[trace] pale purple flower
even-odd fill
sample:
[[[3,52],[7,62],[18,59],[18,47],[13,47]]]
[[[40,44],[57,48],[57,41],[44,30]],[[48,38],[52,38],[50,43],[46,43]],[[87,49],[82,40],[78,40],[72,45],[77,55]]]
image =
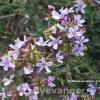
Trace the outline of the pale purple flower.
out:
[[[8,51],[8,55],[11,56],[15,61],[17,59],[20,53],[19,51],[22,46],[25,45],[25,44],[28,40],[25,34],[24,36],[24,40],[22,42],[18,37],[15,41],[15,44],[14,45],[12,44],[9,45],[10,48],[14,50]]]
[[[83,46],[76,44],[75,44],[72,50],[73,54],[77,56],[80,56],[78,55],[83,56],[84,55],[84,51],[83,53],[84,47]]]
[[[59,13],[54,10],[52,10],[51,15],[52,13],[52,18],[56,20],[58,20],[62,19],[62,17]]]
[[[48,5],[48,8],[51,12],[51,10],[55,10],[55,7],[52,5]]]
[[[74,21],[76,24],[76,25],[80,26],[84,26],[82,24],[86,21],[83,19],[81,19],[81,15],[74,15]]]
[[[56,53],[56,58],[57,62],[62,63],[64,62],[62,61],[64,58],[63,54],[62,56],[62,51],[58,51],[57,55]]]
[[[73,8],[67,9],[69,8],[65,8],[64,10],[63,6],[59,11],[60,11],[60,13],[56,12],[58,11],[52,10],[51,15],[52,13],[52,18],[56,20],[65,20],[63,19],[68,16],[65,15],[69,15],[67,14],[74,12]]]
[[[57,30],[56,26],[52,26],[51,31],[53,34],[56,34]]]
[[[63,7],[59,10],[60,12],[63,16],[70,14],[68,13],[73,13],[74,12],[73,7],[69,8],[70,9],[66,8],[64,10],[64,7]]]
[[[58,37],[57,39],[51,36],[50,35],[50,39],[53,41],[51,41],[46,45],[50,47],[53,46],[53,50],[54,48],[55,50],[59,47],[57,46],[62,43],[62,39],[61,41]]]
[[[75,9],[75,12],[78,13],[78,12],[85,13],[86,4],[82,1],[84,0],[76,0],[74,5]]]
[[[19,50],[28,40],[25,34],[24,36],[24,40],[22,42],[18,37],[15,41],[15,45]]]
[[[29,96],[31,94],[32,90],[27,83],[22,83],[24,84],[20,84],[17,88],[18,91],[20,96]]]
[[[12,61],[12,59],[6,56],[3,56],[1,59],[0,66],[3,66],[3,69],[6,71],[8,71],[9,68],[15,68],[15,65]]]
[[[39,91],[37,87],[34,87],[34,89],[29,97],[29,100],[38,100],[38,97]]]
[[[13,50],[15,51],[11,50],[13,51],[8,51],[8,55],[14,59],[15,61],[17,59],[20,53],[19,50]]]
[[[15,40],[15,45],[19,50],[24,44],[25,43],[18,38]]]
[[[91,82],[88,86],[87,92],[89,92],[91,96],[94,96],[96,92],[96,88]]]
[[[83,44],[89,41],[89,39],[87,37],[86,40],[84,36],[81,37],[78,37],[75,41],[75,43],[79,44],[83,46]]]
[[[66,100],[78,100],[77,95],[76,96],[73,92],[70,97],[69,95]]]
[[[7,86],[13,82],[14,74],[13,74],[9,76],[11,77],[9,78],[4,77],[6,78],[3,78],[3,80],[4,86]]]
[[[48,41],[44,42],[44,41],[43,37],[39,37],[39,40],[35,42],[36,45],[41,46],[46,46]]]
[[[9,56],[13,57],[13,58],[15,61],[18,57],[20,53],[19,51],[20,47],[19,45],[15,44],[16,45],[10,44],[9,47],[14,50],[8,51]]]
[[[39,71],[39,72],[44,69],[48,72],[46,73],[50,73],[52,71],[48,68],[51,66],[52,66],[52,62],[46,62],[45,58],[42,58],[39,63],[36,64],[36,66],[40,68]]]
[[[80,30],[79,32],[79,28],[76,24],[74,27],[70,27],[69,30],[68,38],[76,38],[78,36],[82,36],[83,34]]]
[[[48,76],[48,81],[47,79],[48,86],[53,87],[55,87],[55,84],[52,82],[55,80],[55,76]]]
[[[24,72],[24,74],[28,75],[32,73],[33,71],[33,70],[32,66],[28,65],[28,66],[23,68]]]

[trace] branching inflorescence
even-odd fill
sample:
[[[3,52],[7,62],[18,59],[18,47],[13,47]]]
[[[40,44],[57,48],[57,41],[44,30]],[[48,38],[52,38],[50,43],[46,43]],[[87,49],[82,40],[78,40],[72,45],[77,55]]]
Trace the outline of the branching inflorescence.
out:
[[[73,55],[76,56],[83,56],[84,54],[85,45],[84,44],[90,40],[85,38],[84,34],[86,31],[84,27],[84,24],[85,20],[81,18],[80,14],[85,13],[84,7],[85,9],[86,5],[81,1],[82,2],[75,2],[74,6],[69,8],[62,7],[58,12],[56,10],[54,6],[48,4],[48,8],[50,12],[51,17],[53,21],[53,26],[50,26],[47,30],[43,32],[45,36],[41,36],[37,38],[33,37],[30,33],[27,37],[27,35],[24,36],[23,41],[18,38],[14,41],[14,44],[10,44],[9,47],[8,53],[1,57],[0,65],[5,71],[10,72],[9,76],[3,78],[2,82],[4,85],[3,91],[0,95],[3,97],[1,98],[5,98],[8,96],[16,96],[14,95],[18,94],[21,96],[27,96],[30,100],[34,100],[38,99],[39,89],[42,87],[51,87],[51,88],[55,86],[54,81],[56,78],[52,72],[53,66],[54,64],[61,63],[62,63],[69,58],[68,57]],[[22,76],[25,80],[21,80]],[[10,89],[13,87],[15,89]],[[48,36],[45,34],[49,34]]]

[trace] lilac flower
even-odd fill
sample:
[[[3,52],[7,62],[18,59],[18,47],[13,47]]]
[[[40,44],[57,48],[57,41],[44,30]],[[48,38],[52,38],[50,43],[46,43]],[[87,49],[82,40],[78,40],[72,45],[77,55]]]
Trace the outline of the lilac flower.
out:
[[[39,63],[36,64],[37,67],[40,67],[39,72],[44,69],[49,73],[52,71],[47,67],[52,66],[52,62],[46,62],[45,58],[42,58]]]
[[[81,15],[74,15],[74,21],[76,24],[76,25],[80,26],[84,26],[82,24],[86,21],[83,19],[81,19]]]
[[[55,7],[52,5],[48,5],[48,8],[51,12],[51,10],[55,10]]]
[[[13,74],[9,76],[11,77],[9,78],[4,77],[6,78],[3,78],[3,80],[4,86],[7,86],[13,82],[14,74]]]
[[[94,96],[96,92],[96,87],[94,87],[94,85],[90,83],[88,86],[87,92],[89,92],[91,96]]]
[[[63,16],[70,14],[68,13],[73,13],[74,12],[73,7],[69,8],[70,9],[66,8],[64,10],[64,7],[63,7],[59,10],[62,15],[65,15]]]
[[[55,50],[59,47],[57,46],[62,43],[62,40],[58,39],[60,38],[57,39],[51,36],[50,35],[50,39],[53,41],[51,41],[46,45],[50,47],[51,46],[53,46],[53,50],[54,48]]]
[[[3,69],[6,71],[8,71],[9,68],[15,68],[15,64],[12,62],[12,59],[6,56],[4,56],[0,59],[3,61],[0,62],[0,66],[3,66]]]
[[[74,12],[73,8],[67,9],[69,8],[65,8],[64,10],[63,6],[59,11],[61,12],[59,13],[54,10],[52,10],[51,15],[52,13],[52,18],[56,20],[63,20],[66,16],[67,15],[70,13]]]
[[[83,46],[76,44],[75,44],[72,50],[73,54],[77,56],[80,56],[78,55],[83,56],[84,55],[84,51],[83,53],[84,47]]]
[[[87,37],[86,40],[84,36],[81,37],[78,37],[75,41],[75,43],[79,44],[83,46],[83,44],[89,41],[89,39]]]
[[[68,28],[70,29],[69,30],[68,38],[74,38],[78,36],[82,36],[84,34],[80,32],[82,31],[79,31],[79,27],[77,25],[73,27]]]
[[[11,56],[15,61],[17,59],[20,53],[19,50],[20,48],[16,46],[18,45],[13,45],[11,44],[8,46],[14,50],[8,52],[9,56]]]
[[[18,38],[15,40],[15,45],[19,50],[24,44],[25,43]]]
[[[37,87],[34,87],[34,89],[29,97],[29,100],[38,100],[38,97],[39,91]]]
[[[56,84],[52,83],[55,79],[55,76],[49,76],[47,82],[48,82],[48,86],[53,87],[55,87],[55,85]]]
[[[28,66],[23,68],[24,72],[24,74],[28,75],[32,73],[33,72],[33,68],[29,65]]]
[[[22,42],[18,37],[15,41],[15,45],[19,50],[28,40],[25,34],[24,36],[24,40]]]
[[[31,94],[32,90],[27,83],[22,83],[24,84],[19,85],[17,88],[18,91],[20,96],[25,96],[23,95],[28,96]]]
[[[73,92],[70,97],[69,95],[66,100],[79,100],[77,98],[77,94],[76,96]]]
[[[62,56],[62,51],[58,51],[57,55],[56,53],[56,58],[57,62],[64,63],[62,61],[64,58],[63,54]]]
[[[58,20],[62,19],[61,15],[57,12],[54,10],[50,13],[52,14],[52,18],[56,20]]]
[[[36,45],[41,46],[46,46],[48,41],[44,42],[43,37],[41,37],[40,36],[39,41],[35,42]]]
[[[81,13],[85,13],[86,4],[81,0],[76,0],[74,6],[76,8],[75,11],[76,13],[81,12]]]
[[[26,44],[25,43],[29,40],[26,38],[26,35],[24,35],[24,41],[21,41],[18,37],[15,41],[15,44],[14,45],[12,44],[9,45],[10,48],[14,50],[8,52],[9,56],[11,56],[15,61],[17,59],[20,53],[19,51],[22,46]]]

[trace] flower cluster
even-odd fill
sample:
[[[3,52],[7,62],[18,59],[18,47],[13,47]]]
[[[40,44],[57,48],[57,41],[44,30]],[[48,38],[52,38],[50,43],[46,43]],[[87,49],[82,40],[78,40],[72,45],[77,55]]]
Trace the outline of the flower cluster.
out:
[[[65,56],[69,54],[70,55],[83,56],[84,54],[84,47],[85,49],[84,43],[88,42],[89,40],[84,38],[86,37],[84,36],[85,30],[83,23],[84,25],[85,20],[83,19],[81,19],[81,15],[78,13],[80,12],[84,13],[85,4],[84,6],[81,2],[81,5],[75,2],[74,6],[69,8],[62,7],[58,12],[57,12],[55,7],[51,5],[48,5],[48,8],[50,12],[51,17],[54,21],[53,26],[52,26],[44,32],[44,36],[41,36],[37,38],[33,37],[32,34],[25,35],[22,41],[18,37],[14,42],[14,44],[10,44],[9,47],[8,53],[5,55],[1,57],[0,65],[5,71],[9,71],[10,73],[11,74],[6,77],[4,77],[3,81],[2,81],[6,89],[9,86],[13,86],[15,87],[14,91],[10,91],[14,97],[15,92],[16,93],[17,93],[21,96],[25,96],[29,98],[29,100],[38,100],[39,88],[45,86],[51,87],[51,88],[56,86],[54,83],[54,79],[55,81],[56,77],[54,73],[52,73],[53,65],[58,63],[63,63],[65,59],[66,60],[67,60]],[[75,95],[71,95],[76,99],[69,99],[72,100],[77,100],[77,98]],[[25,79],[21,80],[19,79],[19,77],[23,77]],[[49,33],[49,35],[48,36],[45,34]]]

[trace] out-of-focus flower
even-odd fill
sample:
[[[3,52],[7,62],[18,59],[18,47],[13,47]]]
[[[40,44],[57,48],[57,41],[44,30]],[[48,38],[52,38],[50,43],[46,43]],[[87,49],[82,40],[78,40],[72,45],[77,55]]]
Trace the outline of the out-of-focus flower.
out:
[[[55,50],[59,47],[57,46],[62,43],[62,40],[58,39],[60,38],[57,39],[51,36],[50,35],[50,39],[53,41],[51,41],[46,45],[50,47],[53,46],[53,50],[54,48]]]
[[[56,26],[52,26],[51,31],[53,34],[56,34],[57,29]]]
[[[56,58],[57,62],[62,63],[64,62],[62,61],[64,58],[63,54],[62,56],[62,51],[58,51],[57,55],[56,53]]]
[[[76,93],[73,93],[69,96],[68,96],[66,100],[78,100],[77,97],[78,96],[74,94]]]
[[[47,81],[48,85],[49,86],[51,87],[55,87],[55,84],[52,82],[55,80],[55,76],[49,76]]]
[[[84,0],[76,0],[73,2],[75,2],[74,6],[75,8],[75,12],[78,13],[78,12],[85,13],[86,4],[82,1]]]
[[[98,4],[99,6],[100,4],[100,0],[94,0],[94,2]]]
[[[96,87],[91,83],[88,85],[87,92],[89,92],[91,96],[94,96],[96,92]]]
[[[22,83],[24,84],[20,84],[17,88],[18,91],[20,96],[29,96],[32,92],[32,90],[27,83]]]
[[[48,5],[48,9],[51,11],[56,9],[55,8],[53,5]]]
[[[6,78],[3,78],[3,80],[4,86],[7,86],[13,82],[14,74],[13,74],[9,76],[11,77],[9,78],[4,77]]]
[[[33,72],[33,68],[29,65],[28,66],[23,68],[24,72],[24,74],[28,75],[32,73]]]
[[[84,51],[84,47],[80,45],[76,44],[75,44],[72,50],[73,54],[77,56],[83,56],[84,54],[83,49]]]
[[[6,71],[8,71],[9,68],[15,68],[15,64],[13,63],[11,58],[7,56],[3,56],[1,59],[0,66],[3,66],[3,69]]]
[[[38,87],[34,87],[34,89],[29,97],[29,100],[38,100],[38,96],[39,92]]]
[[[52,66],[52,62],[46,62],[45,58],[42,58],[39,63],[36,64],[36,66],[40,68],[39,71],[39,72],[44,69],[49,73],[52,71],[47,67]]]
[[[74,20],[75,24],[79,26],[84,26],[82,24],[86,21],[83,19],[81,19],[81,15],[74,15]]]
[[[44,41],[43,37],[40,37],[38,41],[35,42],[36,45],[41,46],[46,46],[48,41],[44,42]]]
[[[5,98],[13,96],[12,95],[12,93],[10,92],[6,92],[4,87],[3,89],[2,87],[2,91],[4,92],[0,93],[0,96],[2,96],[2,99],[0,100],[5,100]]]

